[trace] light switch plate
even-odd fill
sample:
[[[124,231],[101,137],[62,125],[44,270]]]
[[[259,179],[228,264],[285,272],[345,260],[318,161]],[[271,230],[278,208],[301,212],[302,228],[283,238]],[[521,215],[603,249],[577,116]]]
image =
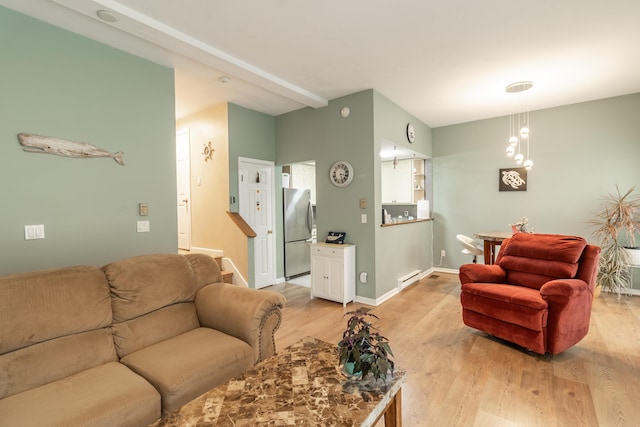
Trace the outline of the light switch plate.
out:
[[[361,214],[361,223],[366,224],[367,222],[367,214]]]
[[[139,203],[139,215],[142,216],[148,216],[148,203],[144,202],[143,203]]]
[[[44,239],[45,237],[44,225],[40,224],[41,225],[25,225],[25,240],[38,239]]]
[[[137,232],[149,232],[150,230],[150,225],[149,221],[137,221]]]

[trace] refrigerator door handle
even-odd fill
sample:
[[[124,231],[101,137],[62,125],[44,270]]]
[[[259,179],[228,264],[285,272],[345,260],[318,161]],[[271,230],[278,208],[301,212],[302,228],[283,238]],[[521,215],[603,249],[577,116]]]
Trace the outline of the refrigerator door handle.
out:
[[[310,200],[308,204],[307,219],[307,226],[310,234],[312,232],[313,214],[311,202]]]

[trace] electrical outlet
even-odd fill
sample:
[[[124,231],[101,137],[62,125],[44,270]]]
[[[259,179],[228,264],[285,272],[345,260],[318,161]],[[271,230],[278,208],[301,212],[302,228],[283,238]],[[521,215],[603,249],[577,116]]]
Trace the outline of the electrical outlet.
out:
[[[446,256],[446,252],[443,248],[443,250],[441,250],[441,257],[445,257]]]

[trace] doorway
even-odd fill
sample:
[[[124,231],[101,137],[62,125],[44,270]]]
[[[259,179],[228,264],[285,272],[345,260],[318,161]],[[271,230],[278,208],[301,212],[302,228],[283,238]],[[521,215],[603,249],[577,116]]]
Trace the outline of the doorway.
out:
[[[256,289],[276,284],[275,229],[275,182],[274,178],[275,166],[273,162],[239,157],[238,162],[239,213],[255,232],[253,257],[254,261],[254,284]]]
[[[191,250],[191,227],[190,190],[190,134],[189,129],[185,129],[176,133],[176,150],[177,196],[178,239],[178,249],[185,250]]]

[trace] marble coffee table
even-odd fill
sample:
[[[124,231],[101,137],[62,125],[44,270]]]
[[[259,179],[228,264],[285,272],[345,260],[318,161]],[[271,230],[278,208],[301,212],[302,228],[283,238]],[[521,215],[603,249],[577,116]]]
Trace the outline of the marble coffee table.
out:
[[[339,369],[336,345],[312,338],[306,338],[262,362],[241,376],[211,390],[154,423],[153,427],[214,426],[323,426],[373,426],[383,415],[386,427],[401,426],[401,387],[406,377],[404,370],[396,369],[393,376],[389,375],[385,383],[371,379],[359,380],[347,378]]]

